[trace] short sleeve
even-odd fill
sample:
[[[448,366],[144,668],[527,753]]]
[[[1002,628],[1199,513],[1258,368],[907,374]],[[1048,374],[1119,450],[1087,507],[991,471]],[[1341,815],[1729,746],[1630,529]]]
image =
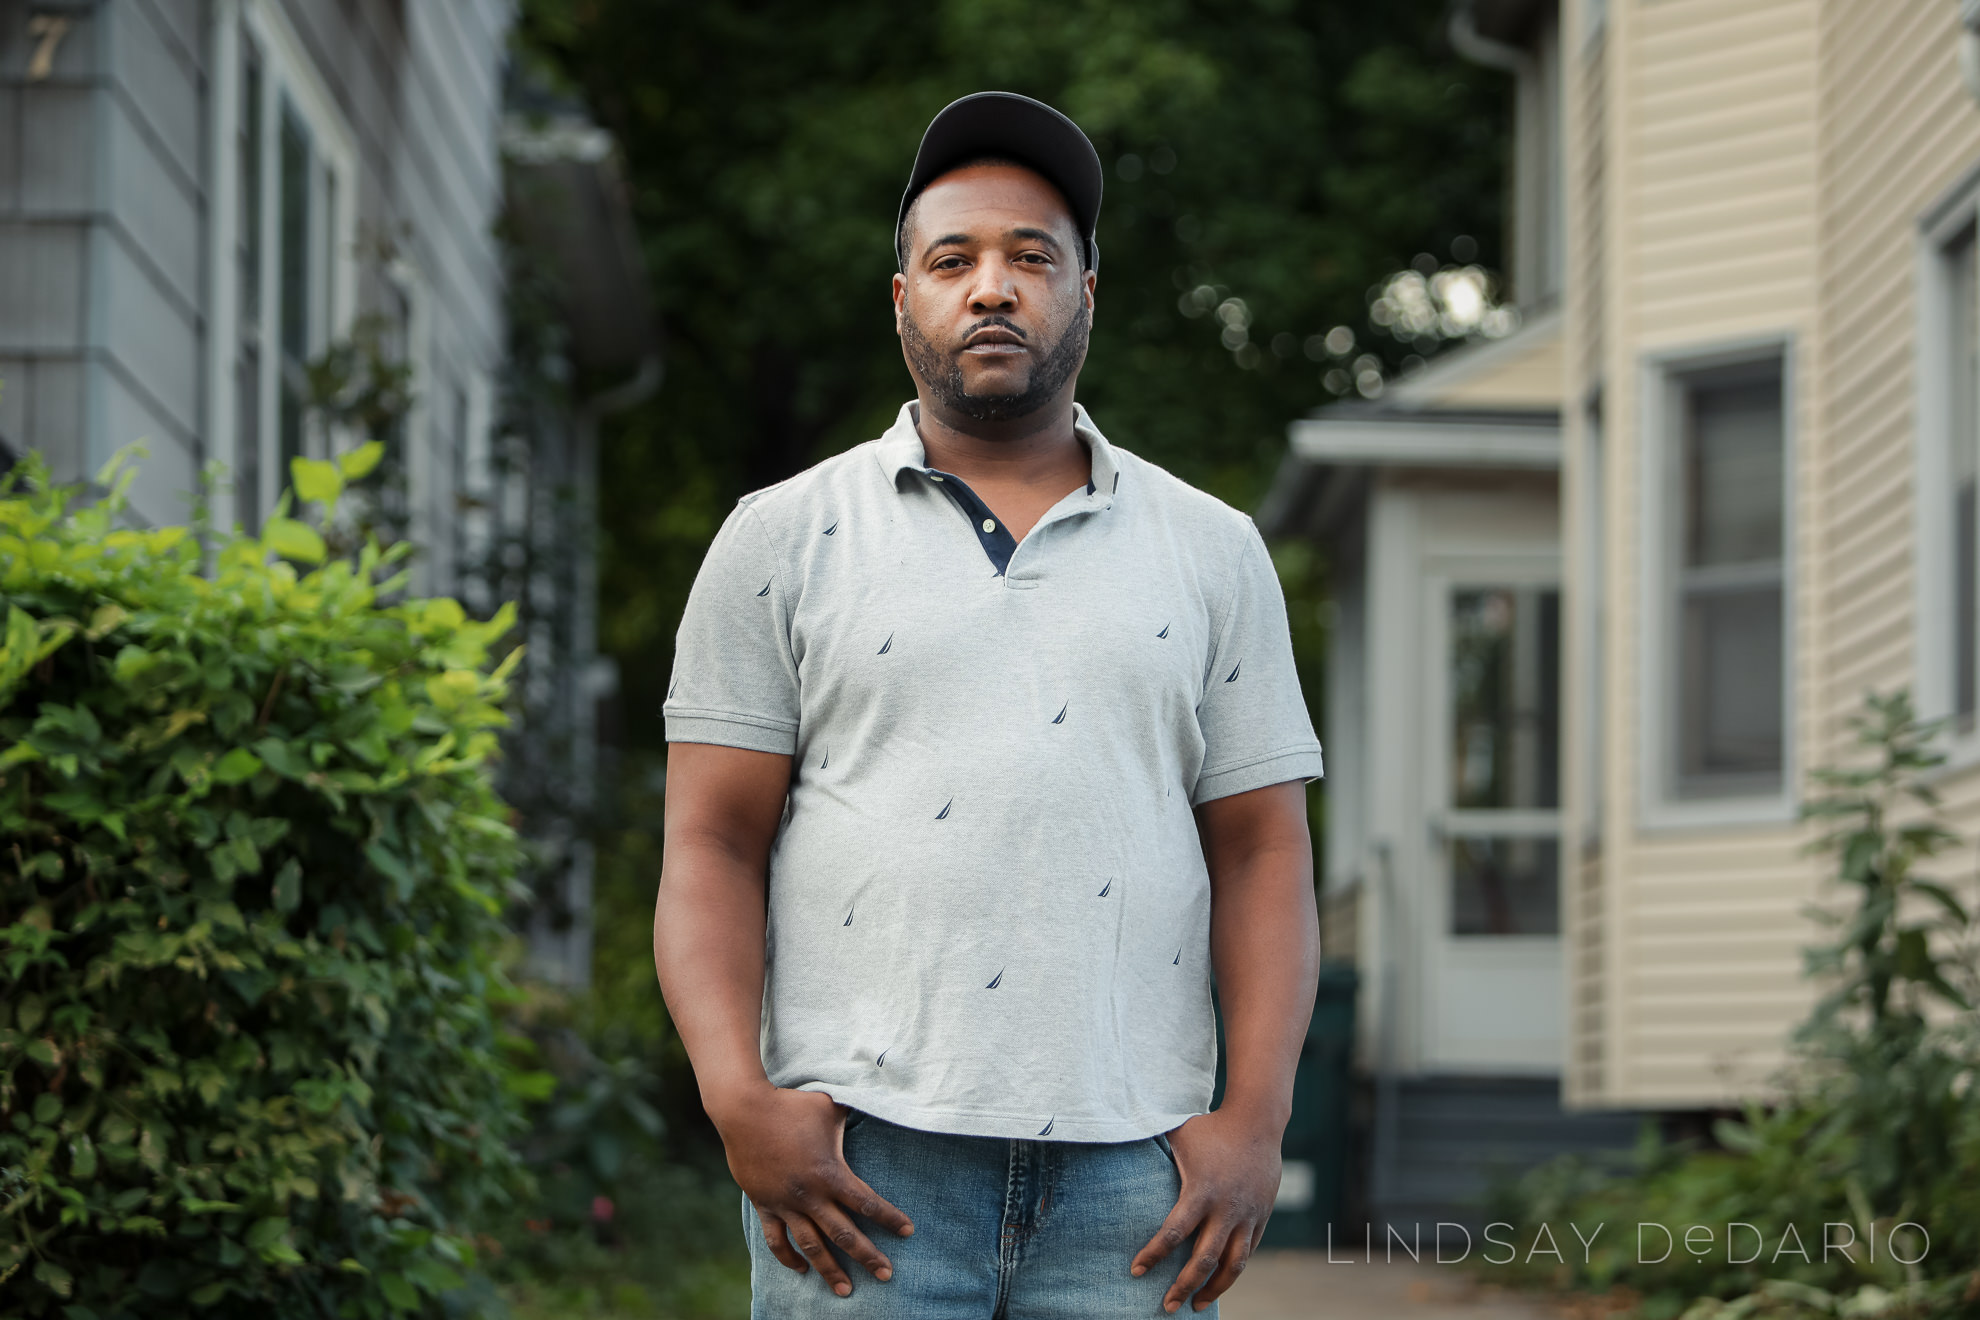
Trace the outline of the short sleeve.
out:
[[[1322,753],[1297,679],[1282,588],[1266,547],[1254,524],[1247,517],[1228,602],[1214,641],[1211,665],[1197,714],[1206,750],[1191,798],[1192,805],[1290,780],[1310,781],[1323,775]]]
[[[676,637],[674,664],[664,708],[667,741],[709,743],[787,755],[795,750],[800,708],[799,678],[790,643],[790,601],[776,551],[759,515],[744,502],[734,509],[715,536],[697,574]]]

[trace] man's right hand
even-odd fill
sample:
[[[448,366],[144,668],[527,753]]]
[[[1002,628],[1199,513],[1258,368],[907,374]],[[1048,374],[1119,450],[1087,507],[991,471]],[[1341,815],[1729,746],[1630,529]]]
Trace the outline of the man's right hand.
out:
[[[724,1143],[731,1173],[760,1216],[767,1245],[778,1261],[802,1274],[812,1263],[840,1297],[852,1293],[852,1283],[827,1243],[834,1244],[883,1282],[892,1276],[891,1261],[854,1225],[847,1208],[904,1236],[913,1233],[911,1220],[850,1170],[843,1153],[844,1124],[851,1111],[822,1092],[774,1088],[755,1091],[712,1114]]]

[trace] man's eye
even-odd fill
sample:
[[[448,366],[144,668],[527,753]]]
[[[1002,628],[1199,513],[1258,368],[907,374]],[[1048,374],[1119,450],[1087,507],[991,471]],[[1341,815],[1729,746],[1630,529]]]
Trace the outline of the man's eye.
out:
[[[955,269],[964,264],[962,258],[955,256],[949,256],[937,260],[933,268],[937,270]]]

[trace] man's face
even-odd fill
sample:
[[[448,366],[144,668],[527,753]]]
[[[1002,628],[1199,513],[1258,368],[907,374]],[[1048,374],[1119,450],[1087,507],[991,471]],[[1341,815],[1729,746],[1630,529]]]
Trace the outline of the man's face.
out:
[[[1065,203],[1052,184],[1027,168],[984,162],[944,174],[919,195],[908,231],[905,270],[892,281],[897,324],[910,372],[928,395],[961,416],[980,421],[1008,420],[1034,413],[1064,393],[1076,376],[1086,354],[1095,276],[1081,270],[1081,240]]]

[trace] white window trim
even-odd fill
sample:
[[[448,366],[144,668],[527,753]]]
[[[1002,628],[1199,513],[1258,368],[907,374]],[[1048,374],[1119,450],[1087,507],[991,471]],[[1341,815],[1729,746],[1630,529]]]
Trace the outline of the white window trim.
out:
[[[235,251],[239,238],[239,182],[235,167],[241,75],[241,34],[245,30],[260,47],[267,72],[263,79],[262,179],[275,178],[279,160],[278,108],[285,93],[310,126],[316,150],[330,163],[339,182],[331,222],[327,336],[333,340],[347,334],[355,313],[358,275],[354,250],[359,182],[355,136],[279,8],[265,0],[218,0],[211,11],[208,156],[212,183],[207,245],[209,312],[205,363],[209,456],[227,467],[229,481],[237,479],[239,426],[235,413],[234,374],[240,325]],[[263,349],[259,436],[261,449],[259,507],[266,515],[288,477],[279,467],[278,392],[273,388],[281,354]],[[278,208],[262,207],[262,290],[274,289]],[[239,501],[231,490],[214,491],[212,508],[216,526],[229,527],[238,519]]]
[[[1951,611],[1947,608],[1954,591],[1953,540],[1955,531],[1947,497],[1952,479],[1953,418],[1948,403],[1955,370],[1945,329],[1955,309],[1948,284],[1945,249],[1968,224],[1980,224],[1980,165],[1976,166],[1918,219],[1915,272],[1917,326],[1915,383],[1916,435],[1914,475],[1914,699],[1919,716],[1928,720],[1953,715],[1956,688]],[[1949,728],[1939,744],[1949,758],[1941,773],[1950,773],[1980,763],[1980,729],[1964,736]]]
[[[1781,824],[1797,820],[1800,800],[1797,727],[1797,505],[1798,391],[1795,336],[1785,332],[1646,354],[1640,368],[1639,577],[1641,595],[1636,613],[1639,699],[1637,816],[1639,828],[1650,831]],[[1676,452],[1672,401],[1682,377],[1699,371],[1777,359],[1780,363],[1782,387],[1782,766],[1779,792],[1697,800],[1676,798],[1671,791],[1674,754],[1677,626],[1670,559],[1673,474]]]
[[[402,252],[388,265],[385,274],[405,301],[407,311],[403,349],[409,395],[402,430],[402,460],[405,466],[408,539],[423,550],[411,560],[412,588],[418,594],[429,594],[432,569],[429,548],[434,528],[426,505],[432,488],[432,447],[427,441],[432,414],[429,396],[433,370],[429,285],[420,267]]]
[[[1578,7],[1581,24],[1581,50],[1584,55],[1589,54],[1598,44],[1606,33],[1608,22],[1608,11],[1611,0],[1580,0]]]
[[[238,308],[239,289],[234,252],[237,234],[239,180],[235,169],[240,65],[238,0],[215,0],[208,43],[210,68],[207,158],[209,165],[207,272],[207,332],[205,342],[206,451],[209,460],[225,466],[225,486],[209,492],[211,512],[217,529],[231,528],[238,517],[239,502],[231,486],[239,472],[235,402],[234,371],[239,327]]]
[[[461,573],[462,563],[482,567],[494,544],[492,449],[494,412],[496,404],[493,380],[485,369],[473,369],[467,375],[467,450],[462,494],[483,504],[480,508],[462,510],[459,536],[460,560],[455,567],[456,587],[465,588]]]
[[[1563,807],[1575,815],[1575,838],[1563,840],[1563,860],[1572,875],[1582,861],[1601,850],[1606,819],[1606,770],[1609,643],[1607,625],[1611,610],[1608,572],[1614,557],[1614,535],[1607,504],[1607,473],[1613,458],[1613,443],[1605,409],[1610,405],[1599,382],[1587,391],[1580,406],[1578,461],[1572,466],[1576,508],[1569,530],[1575,547],[1563,585],[1563,709],[1570,742],[1565,749]]]

